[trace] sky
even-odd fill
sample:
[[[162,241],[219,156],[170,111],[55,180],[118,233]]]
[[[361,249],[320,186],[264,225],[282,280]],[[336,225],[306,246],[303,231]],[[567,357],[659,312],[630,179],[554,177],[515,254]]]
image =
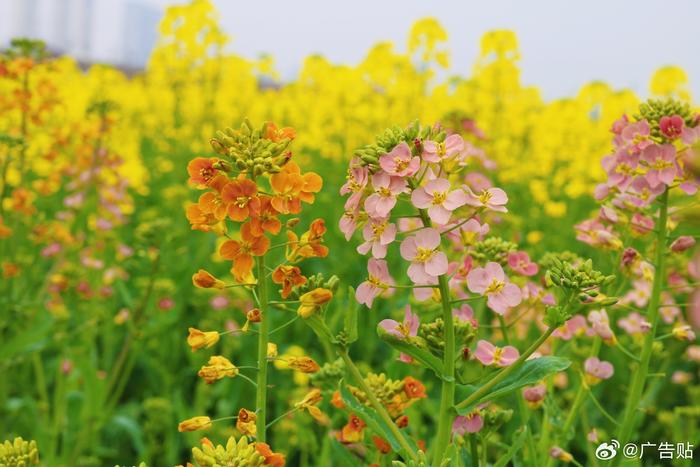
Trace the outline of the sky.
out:
[[[222,27],[233,39],[229,50],[252,59],[266,52],[272,55],[284,79],[293,79],[307,55],[318,53],[337,63],[356,64],[362,60],[372,45],[380,41],[391,41],[403,51],[411,24],[426,16],[435,16],[448,32],[452,74],[468,75],[478,54],[480,36],[491,29],[510,29],[516,32],[520,42],[522,79],[525,84],[537,85],[549,99],[573,95],[584,84],[593,80],[604,80],[616,88],[628,87],[645,96],[653,70],[665,65],[680,65],[688,73],[694,97],[700,96],[700,0],[675,0],[671,2],[654,0],[460,0],[264,0],[212,0],[220,12]],[[11,22],[10,15],[2,15],[3,5],[14,4],[37,10],[45,23],[58,16],[48,10],[59,5],[91,2],[95,11],[93,28],[89,35],[90,47],[95,60],[118,62],[128,58],[147,56],[148,51],[138,50],[153,39],[144,28],[157,20],[134,21],[123,14],[124,5],[130,3],[155,7],[155,12],[180,1],[164,0],[0,0],[0,16]],[[11,26],[0,18],[0,34]],[[59,30],[72,30],[69,26],[57,24]],[[44,31],[43,23],[33,28]]]
[[[376,41],[390,40],[403,49],[411,23],[425,16],[435,16],[449,33],[452,73],[467,74],[478,53],[479,39],[485,31],[504,28],[514,30],[519,38],[522,56],[522,78],[525,83],[540,85],[546,97],[553,98],[572,95],[586,82],[601,79],[616,87],[628,87],[643,95],[647,93],[649,80],[655,68],[670,64],[682,66],[689,76],[694,96],[700,96],[700,1],[610,0],[503,0],[481,1],[369,0],[335,1],[330,0],[254,1],[216,0],[225,30],[233,36],[232,49],[246,56],[255,56],[264,52],[273,54],[283,76],[293,76],[305,56],[311,53],[320,53],[335,62],[358,63]],[[165,0],[146,0],[155,5],[164,6],[173,2]]]

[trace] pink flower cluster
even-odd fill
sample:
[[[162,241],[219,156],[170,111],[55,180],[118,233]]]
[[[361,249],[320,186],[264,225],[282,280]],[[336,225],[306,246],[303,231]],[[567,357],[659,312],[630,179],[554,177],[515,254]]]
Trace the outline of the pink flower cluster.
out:
[[[442,142],[433,140],[402,142],[378,158],[378,164],[365,164],[358,157],[352,160],[345,185],[340,190],[341,195],[348,195],[339,225],[346,238],[350,239],[356,230],[361,229],[363,241],[356,250],[362,255],[371,254],[368,266],[369,278],[357,288],[355,299],[371,308],[375,297],[391,293],[395,284],[389,272],[385,259],[389,246],[401,237],[399,250],[402,258],[409,262],[407,275],[416,287],[413,292],[417,299],[424,300],[434,295],[432,289],[438,282],[438,276],[451,274],[450,286],[456,288],[467,283],[467,275],[472,268],[470,256],[461,263],[450,263],[442,247],[443,236],[462,249],[482,239],[489,229],[488,224],[482,224],[477,216],[485,211],[506,212],[507,194],[501,189],[492,187],[485,176],[472,172],[460,183],[454,175],[474,156],[473,148],[457,134],[451,134]],[[496,283],[475,288],[488,295],[493,308],[502,311],[520,302],[520,290],[512,284],[502,289]],[[511,267],[517,274],[534,275],[538,268],[524,253],[510,257]],[[463,218],[457,217],[455,212],[463,207],[469,215]],[[501,280],[505,279],[501,269]]]

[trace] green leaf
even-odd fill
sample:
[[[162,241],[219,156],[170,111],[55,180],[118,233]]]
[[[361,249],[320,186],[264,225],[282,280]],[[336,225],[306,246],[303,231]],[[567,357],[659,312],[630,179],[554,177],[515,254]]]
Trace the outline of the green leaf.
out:
[[[400,453],[404,459],[410,459],[409,453],[404,451],[385,420],[382,418],[371,408],[361,404],[349,390],[342,380],[340,382],[340,394],[343,401],[351,411],[356,413],[374,432],[389,442],[393,450]],[[406,438],[414,452],[418,452],[418,447],[408,435]]]
[[[496,399],[501,396],[506,395],[522,387],[535,384],[549,375],[567,369],[571,363],[570,360],[560,357],[546,356],[527,361],[502,381],[497,384],[483,397],[475,402],[470,406],[457,410],[460,415],[468,415],[476,405]],[[463,400],[479,389],[479,386],[457,384],[457,400]]]
[[[25,331],[21,331],[20,333],[4,342],[0,346],[0,361],[6,361],[18,355],[25,353],[41,350],[48,344],[52,337],[51,333],[53,326],[53,319],[45,319],[38,324]]]
[[[344,325],[344,329],[346,337],[346,344],[350,344],[358,340],[358,311],[360,307],[354,300],[355,292],[352,287],[348,287],[348,309],[345,314]]]
[[[351,453],[348,449],[335,439],[329,438],[333,453],[333,464],[343,467],[356,467],[364,465],[362,461]]]
[[[444,369],[443,362],[428,350],[424,348],[414,345],[406,340],[402,340],[388,333],[378,326],[378,333],[381,338],[391,346],[401,352],[410,356],[423,365],[431,369],[441,380],[452,381],[452,379],[444,375]]]

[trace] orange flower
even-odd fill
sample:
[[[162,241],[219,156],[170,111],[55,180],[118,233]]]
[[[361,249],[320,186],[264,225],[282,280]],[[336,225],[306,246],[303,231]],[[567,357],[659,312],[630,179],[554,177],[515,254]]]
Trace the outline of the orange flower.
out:
[[[412,377],[408,376],[404,379],[404,386],[403,388],[406,395],[409,399],[426,398],[427,396],[424,385],[419,381]]]
[[[272,274],[272,281],[277,284],[282,284],[282,289],[280,293],[282,298],[287,298],[291,292],[294,286],[302,285],[307,282],[307,278],[302,275],[299,267],[286,265],[279,265]]]
[[[320,367],[312,358],[308,357],[290,357],[286,360],[290,368],[300,371],[303,373],[315,373],[319,371]]]
[[[323,288],[317,288],[300,296],[300,305],[297,311],[298,315],[304,318],[308,318],[317,311],[320,306],[329,302],[332,298],[333,294],[330,290]]]
[[[215,190],[213,191],[209,191],[201,195],[198,202],[198,205],[201,211],[206,214],[210,214],[218,221],[224,220],[228,211],[228,204],[223,200],[221,191],[228,182],[228,178],[224,175],[219,175],[209,182],[209,186]]]
[[[274,142],[279,142],[285,139],[293,140],[296,136],[295,130],[290,127],[284,127],[279,130],[275,123],[271,122],[267,122],[264,138],[270,140]]]
[[[332,396],[331,403],[334,406],[339,409],[343,409],[346,406],[341,396],[339,391],[335,391]]]
[[[235,221],[242,222],[259,209],[260,202],[257,193],[258,189],[256,184],[252,180],[241,178],[227,183],[222,189],[222,198],[228,207],[228,214],[231,219]]]
[[[219,252],[220,256],[225,259],[232,260],[234,263],[231,271],[240,283],[251,274],[253,267],[253,256],[261,256],[265,254],[269,248],[270,242],[268,238],[264,236],[256,237],[251,234],[250,229],[250,224],[244,224],[241,229],[241,240],[228,240],[221,245]]]
[[[20,271],[20,267],[16,263],[8,262],[3,262],[1,266],[2,268],[2,274],[4,278],[8,279],[19,275]]]
[[[28,215],[32,215],[36,212],[36,208],[32,205],[35,198],[35,194],[27,189],[20,187],[13,189],[10,200],[10,210]]]
[[[216,158],[207,158],[199,157],[189,161],[187,169],[190,177],[189,181],[194,184],[199,189],[205,189],[217,174],[218,172],[214,165],[220,161]]]
[[[5,225],[2,221],[2,219],[0,219],[0,239],[2,239],[10,237],[12,233],[12,229]]]
[[[276,236],[281,230],[281,222],[277,217],[277,212],[272,205],[272,201],[270,197],[260,197],[257,212],[250,220],[251,228],[251,233],[255,236],[261,236],[266,231]]]
[[[199,204],[191,204],[186,209],[186,216],[191,225],[192,230],[199,230],[205,232],[214,232],[222,235],[225,230],[224,223],[214,217],[216,216],[212,213],[203,212]]]
[[[212,288],[221,289],[225,287],[225,283],[215,277],[207,271],[202,269],[198,269],[200,270],[192,276],[192,281],[195,286],[201,288]]]
[[[363,439],[364,431],[365,426],[366,428],[366,423],[361,419],[354,414],[351,414],[349,419],[346,425],[342,428],[341,435],[341,441],[345,443],[350,443],[359,442]]]
[[[389,443],[385,440],[377,435],[373,435],[372,440],[375,446],[376,446],[380,453],[385,454],[391,452],[391,447]]]
[[[325,257],[328,255],[328,247],[322,245],[323,237],[327,230],[324,219],[316,219],[311,224],[308,231],[301,235],[301,239],[297,239],[296,233],[289,231],[287,232],[289,247],[288,245],[286,256],[287,260],[291,262],[295,262],[302,258]]]
[[[198,416],[185,420],[178,425],[178,432],[187,432],[200,430],[204,429],[208,429],[212,424],[211,419],[207,416]]]
[[[279,453],[274,453],[268,444],[260,442],[256,442],[255,445],[256,450],[264,459],[264,465],[269,465],[273,467],[285,467],[285,458],[283,454]]]
[[[283,214],[287,214],[291,213],[295,214],[301,212],[301,202],[313,203],[314,199],[314,193],[319,192],[322,186],[322,181],[321,177],[312,172],[302,175],[300,169],[296,163],[289,161],[282,169],[279,173],[275,174],[270,177],[270,183],[276,194],[272,200],[272,206],[279,212]]]
[[[244,408],[241,408],[238,415],[236,423],[236,428],[244,435],[248,436],[255,437],[257,432],[256,425],[257,416],[255,412],[248,410]]]
[[[190,345],[193,352],[200,349],[205,348],[210,348],[218,342],[219,338],[219,333],[215,331],[204,332],[195,328],[189,327],[189,334],[187,339],[188,345]]]

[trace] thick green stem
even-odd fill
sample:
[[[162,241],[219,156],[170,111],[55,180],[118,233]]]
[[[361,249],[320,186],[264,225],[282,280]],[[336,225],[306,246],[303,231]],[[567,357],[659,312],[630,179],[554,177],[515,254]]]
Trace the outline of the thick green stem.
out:
[[[406,439],[404,434],[395,423],[389,414],[386,409],[376,397],[365,381],[362,375],[350,357],[347,349],[343,347],[339,347],[338,352],[356,383],[366,395],[372,407],[384,421],[403,449],[412,460],[418,462],[418,457]]]
[[[527,359],[531,355],[535,352],[554,331],[557,327],[551,326],[511,365],[502,369],[489,380],[466,399],[456,405],[455,408],[459,410],[463,410],[475,404],[493,388],[497,384],[502,381],[519,368]]]
[[[269,328],[270,319],[268,301],[267,282],[265,274],[265,265],[264,256],[257,256],[258,282],[256,287],[261,319],[259,326],[258,341],[258,368],[257,377],[256,400],[257,419],[256,423],[257,431],[257,440],[261,442],[266,442],[266,431],[267,385],[267,371],[268,367],[267,352]]]
[[[441,400],[438,418],[438,429],[437,438],[434,447],[434,458],[433,465],[437,466],[441,464],[445,452],[450,441],[450,437],[452,430],[453,416],[452,409],[454,404],[455,386],[455,381],[454,377],[455,369],[455,337],[454,324],[450,302],[448,278],[445,274],[439,277],[439,287],[441,299],[444,331],[444,377],[442,381],[441,396]]]
[[[668,202],[668,189],[659,197],[661,205],[656,224],[656,235],[655,270],[652,291],[647,312],[647,318],[651,325],[650,331],[646,334],[641,352],[639,365],[634,375],[630,388],[621,427],[617,438],[622,446],[629,442],[634,429],[640,402],[644,389],[649,369],[650,362],[659,319],[659,306],[661,292],[664,286],[667,232]],[[615,459],[614,466],[619,462],[620,456]]]

